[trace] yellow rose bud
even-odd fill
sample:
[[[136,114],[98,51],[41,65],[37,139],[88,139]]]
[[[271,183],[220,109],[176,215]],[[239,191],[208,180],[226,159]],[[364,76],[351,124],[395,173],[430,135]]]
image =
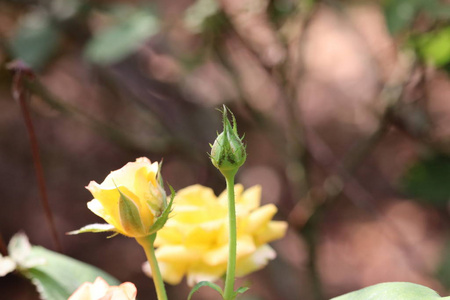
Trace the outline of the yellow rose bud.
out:
[[[137,292],[136,288],[134,284],[129,282],[125,282],[118,286],[109,286],[107,282],[98,276],[94,283],[87,282],[81,285],[67,300],[96,300],[103,299],[126,300],[135,300]]]
[[[224,105],[223,114],[223,132],[219,134],[212,146],[210,157],[213,164],[225,176],[230,175],[234,175],[237,171],[244,163],[246,159],[246,150],[241,138],[238,135],[236,122],[233,114],[232,113],[233,127],[228,119],[227,114],[227,109]]]
[[[164,227],[159,231],[155,241],[156,255],[163,279],[168,283],[177,284],[186,276],[189,286],[204,280],[213,281],[222,277],[226,272],[228,257],[228,240],[227,195],[225,191],[218,198],[211,189],[200,185],[194,185],[178,191],[174,201],[175,205],[169,219]],[[258,185],[244,191],[242,184],[235,185],[237,224],[237,253],[236,276],[244,276],[262,268],[271,260],[275,258],[276,253],[267,243],[283,237],[287,229],[287,223],[283,221],[273,221],[272,219],[277,211],[276,205],[268,204],[260,207],[261,189]],[[147,263],[143,269],[149,274],[149,268]]]
[[[136,159],[136,162],[130,162],[120,169],[115,171],[111,172],[101,184],[91,181],[87,188],[95,198],[88,203],[88,208],[103,219],[112,226],[108,229],[132,237],[140,237],[147,236],[160,229],[167,219],[170,208],[166,200],[166,195],[161,181],[159,166],[157,162],[151,163],[149,159],[144,157]],[[94,224],[86,227],[77,232],[94,231],[107,231]]]

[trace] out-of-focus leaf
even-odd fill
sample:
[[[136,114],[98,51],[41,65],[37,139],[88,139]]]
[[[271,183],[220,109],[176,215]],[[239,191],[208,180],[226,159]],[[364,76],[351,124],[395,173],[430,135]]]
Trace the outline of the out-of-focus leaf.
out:
[[[121,60],[135,51],[147,40],[159,31],[159,21],[153,12],[149,9],[142,9],[131,13],[128,17],[119,19],[117,23],[110,27],[97,32],[87,45],[85,51],[85,56],[92,62],[100,64],[110,64]]]
[[[429,300],[448,299],[449,297],[442,298],[433,290],[424,286],[412,283],[404,282],[391,282],[387,283],[381,283],[331,299],[332,300]]]
[[[386,0],[384,3],[384,10],[387,27],[392,34],[398,33],[412,25],[415,18],[420,12],[426,13],[430,18],[443,18],[448,14],[449,10],[447,7],[438,0]]]
[[[444,3],[444,1],[437,1],[433,0],[425,7],[430,17],[437,19],[448,20],[449,17],[450,19],[450,7],[448,3]]]
[[[21,21],[18,29],[10,41],[9,45],[12,55],[17,59],[19,59],[25,62],[34,69],[42,67],[55,52],[58,46],[60,38],[60,33],[55,23],[53,23],[48,15],[39,11],[35,11],[28,15]]]
[[[41,265],[26,269],[20,270],[24,275],[29,278],[36,287],[40,295],[41,299],[50,300],[66,300],[83,282],[93,282],[99,276],[101,277],[111,285],[117,285],[121,282],[105,272],[97,268],[69,257],[51,251],[39,246],[33,246],[30,255],[30,259],[42,259],[46,262]]]
[[[193,32],[197,33],[201,32],[204,26],[207,19],[218,13],[220,9],[218,1],[214,0],[197,0],[189,7],[186,10],[184,18],[184,22],[187,28]]]
[[[385,11],[385,17],[388,29],[393,34],[397,33],[410,25],[414,19],[417,12],[418,6],[421,0],[390,0],[386,2],[384,13]]]
[[[405,192],[415,198],[434,205],[445,206],[448,202],[450,198],[450,157],[443,155],[436,155],[417,162],[407,171],[402,180],[402,185]]]
[[[437,277],[444,286],[448,289],[450,289],[450,241],[448,241],[446,246],[444,250],[442,253],[443,255],[441,261],[437,270],[436,275]]]
[[[446,65],[450,63],[450,27],[446,27],[438,31],[433,31],[429,33],[423,34],[419,36],[415,39],[415,44],[420,55],[429,63],[437,67],[441,67]]]

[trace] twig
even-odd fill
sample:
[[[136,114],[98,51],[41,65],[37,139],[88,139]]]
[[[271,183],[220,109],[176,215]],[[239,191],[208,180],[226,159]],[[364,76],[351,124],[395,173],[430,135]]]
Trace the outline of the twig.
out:
[[[29,92],[24,86],[24,81],[26,77],[31,78],[35,77],[32,70],[26,66],[22,61],[14,61],[6,66],[14,72],[12,90],[13,98],[20,103],[19,104],[29,137],[34,166],[40,194],[41,198],[41,202],[51,234],[52,239],[56,250],[62,253],[62,246],[58,236],[51,208],[48,199],[43,169],[41,162],[39,151],[39,147],[33,124],[31,118],[27,103],[29,99]]]

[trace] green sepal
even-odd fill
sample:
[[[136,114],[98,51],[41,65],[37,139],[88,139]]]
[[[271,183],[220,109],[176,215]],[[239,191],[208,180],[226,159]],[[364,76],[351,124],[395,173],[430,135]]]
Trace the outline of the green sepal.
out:
[[[144,231],[140,216],[138,207],[133,200],[132,200],[121,191],[118,187],[117,189],[120,195],[119,204],[119,211],[120,221],[123,228],[125,232],[139,235],[143,233]]]
[[[234,175],[246,160],[246,148],[237,132],[237,125],[236,120],[232,112],[224,105],[222,112],[223,130],[217,137],[212,146],[210,158],[214,166],[220,170],[220,171],[225,177],[229,175]],[[232,125],[228,117],[228,113],[231,114]]]
[[[213,289],[218,292],[221,296],[223,296],[223,292],[221,288],[218,285],[208,281],[200,281],[202,282],[198,282],[191,290],[188,296],[187,300],[190,300],[195,292],[197,292],[201,287],[206,286],[207,286]]]
[[[169,202],[162,213],[161,214],[150,228],[148,234],[150,235],[156,232],[162,228],[168,220],[170,212],[171,212],[172,208],[173,201],[175,196],[175,192],[173,188],[169,185],[169,186],[171,193],[171,197]]]
[[[240,294],[241,294],[245,293],[248,289],[249,291],[249,287],[241,287],[239,288],[235,291],[233,295],[233,299],[234,299]]]
[[[116,231],[116,229],[113,225],[109,224],[104,224],[97,223],[93,224],[90,224],[83,227],[77,230],[72,231],[65,233],[68,235],[76,235],[82,233],[92,232],[94,233],[103,232],[107,232]]]

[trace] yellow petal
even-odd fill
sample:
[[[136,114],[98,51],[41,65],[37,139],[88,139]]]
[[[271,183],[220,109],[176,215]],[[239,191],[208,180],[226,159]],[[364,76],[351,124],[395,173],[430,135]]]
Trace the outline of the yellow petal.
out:
[[[197,249],[190,249],[184,246],[180,245],[168,245],[160,247],[156,251],[156,256],[158,260],[162,262],[179,263],[186,263],[198,260],[202,256],[202,252]]]
[[[228,259],[228,243],[208,251],[204,254],[203,259],[207,265],[215,266],[221,264],[226,263]],[[236,257],[238,258],[243,257],[253,252],[256,248],[252,238],[249,236],[244,236],[237,239],[237,253]]]
[[[255,241],[257,245],[261,245],[281,238],[286,234],[286,231],[288,226],[287,222],[281,221],[272,221],[267,224],[268,225],[263,227],[255,233]]]
[[[173,214],[177,221],[181,223],[192,224],[201,224],[207,222],[214,221],[218,219],[226,218],[227,214],[227,209],[224,207],[213,206],[205,204],[206,205],[181,205],[177,203],[174,205]]]
[[[174,263],[158,262],[158,263],[163,280],[168,283],[174,285],[176,285],[180,283],[183,277],[186,273],[187,267],[187,265],[178,263]],[[145,262],[142,267],[143,272],[147,275],[147,276],[152,277],[151,269],[149,263]]]
[[[164,226],[160,231],[159,229],[155,242],[155,247],[158,247],[162,245],[169,244],[181,244],[183,239],[183,236],[179,229],[175,226],[170,226],[169,221],[173,220],[169,220]]]
[[[207,230],[201,227],[194,227],[188,232],[185,238],[184,243],[187,247],[208,247],[214,242],[216,235],[217,235],[216,230]]]
[[[179,205],[184,205],[197,206],[201,207],[210,204],[216,204],[216,197],[212,189],[199,185],[193,185],[186,188],[179,190],[174,200],[175,205],[173,206],[175,207]]]
[[[246,190],[242,195],[239,200],[241,200],[237,204],[242,206],[249,211],[251,211],[259,207],[260,206],[261,192],[262,190],[260,185],[256,185]]]
[[[117,185],[121,185],[129,187],[134,189],[136,177],[135,175],[141,168],[147,169],[148,165],[146,161],[141,160],[136,162],[130,162],[128,163],[120,169],[111,172],[100,185],[102,189],[114,189]]]
[[[164,281],[168,282],[169,284],[176,285],[180,283],[182,279],[186,272],[187,266],[186,264],[176,263],[169,263],[161,262],[159,265],[161,273],[162,276]]]
[[[163,209],[163,203],[165,195],[164,195],[159,191],[164,189],[160,188],[158,183],[156,179],[157,168],[155,172],[152,166],[156,164],[156,168],[158,167],[157,163],[154,164],[144,166],[141,168],[137,169],[134,175],[134,184],[131,188],[131,190],[137,197],[141,201],[141,205],[149,208],[153,215],[159,215]],[[131,177],[134,174],[130,174]]]
[[[272,204],[268,204],[263,206],[252,212],[248,218],[248,222],[247,227],[248,232],[251,233],[266,225],[272,218],[275,214],[276,214],[277,210],[276,206]]]
[[[125,234],[125,231],[122,226],[120,222],[120,218],[118,208],[118,201],[117,204],[117,210],[110,210],[106,211],[106,210],[98,199],[94,199],[87,203],[88,208],[93,212],[93,213],[102,218],[108,223],[112,225],[116,228],[119,233]]]
[[[189,286],[193,286],[197,283],[201,281],[216,281],[225,273],[226,269],[226,264],[216,265],[218,266],[212,266],[201,263],[198,263],[188,269],[187,274],[187,282]]]
[[[256,249],[252,254],[237,260],[236,271],[236,276],[241,277],[251,273],[262,268],[267,265],[268,261],[276,257],[276,253],[269,245],[264,245]]]

